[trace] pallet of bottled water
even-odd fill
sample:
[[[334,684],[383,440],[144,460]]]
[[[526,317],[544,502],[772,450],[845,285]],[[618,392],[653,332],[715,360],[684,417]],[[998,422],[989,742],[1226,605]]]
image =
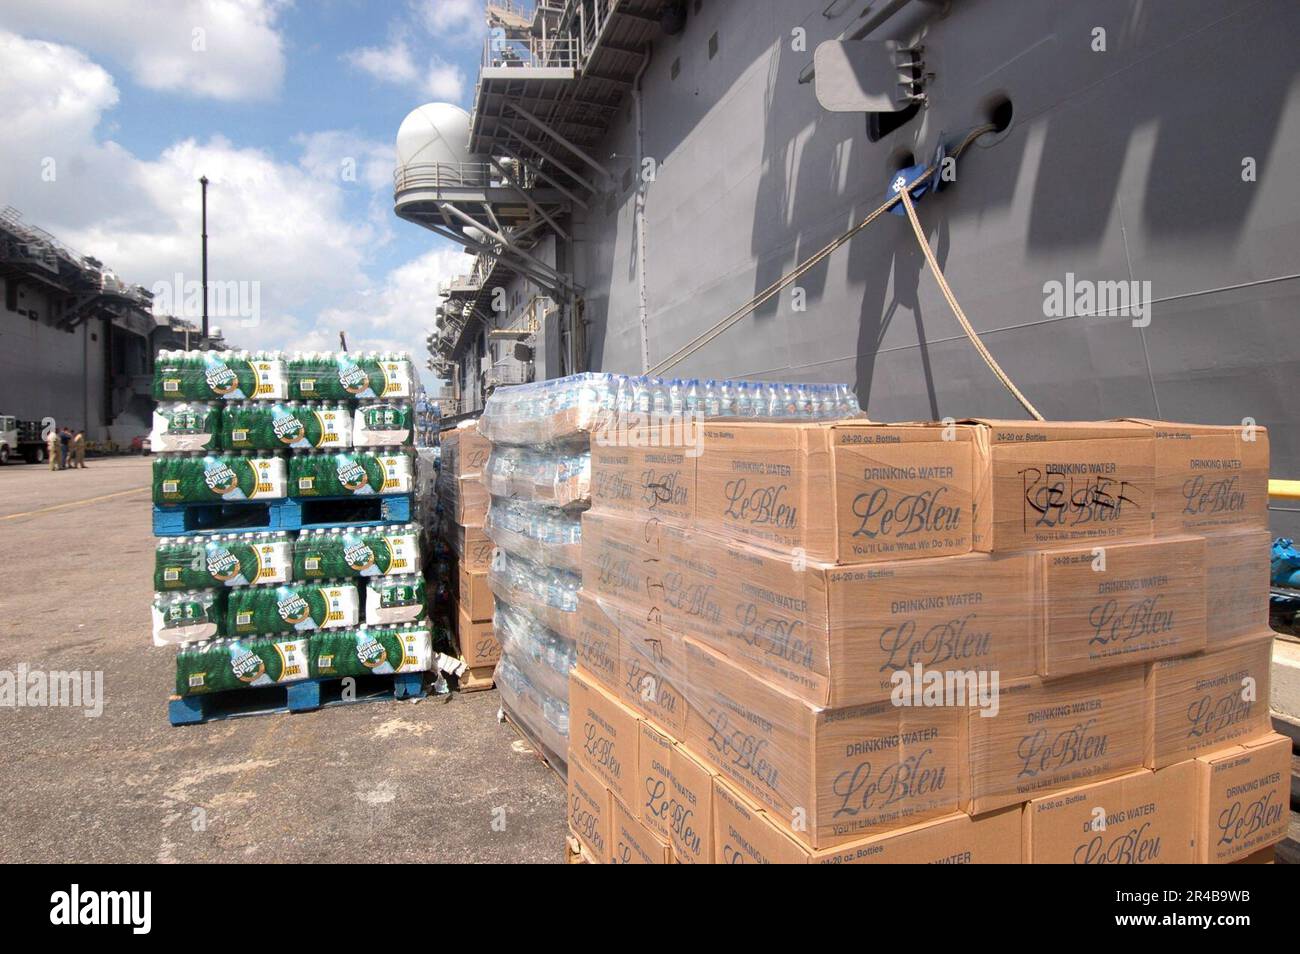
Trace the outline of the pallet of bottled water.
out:
[[[591,372],[527,384],[496,389],[488,400],[479,423],[479,431],[495,444],[536,445],[580,440],[619,417],[716,419],[721,420],[837,420],[862,414],[853,390],[847,384],[793,383],[768,381],[664,378]]]

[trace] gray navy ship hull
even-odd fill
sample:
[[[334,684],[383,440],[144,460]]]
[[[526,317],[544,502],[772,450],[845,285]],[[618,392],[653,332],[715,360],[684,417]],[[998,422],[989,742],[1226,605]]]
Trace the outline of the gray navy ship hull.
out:
[[[633,373],[654,367],[879,206],[897,168],[930,161],[938,146],[993,118],[1006,128],[981,137],[959,160],[955,182],[917,202],[919,217],[953,290],[992,354],[1046,418],[1147,417],[1213,423],[1257,422],[1270,428],[1274,477],[1300,477],[1295,409],[1300,299],[1300,90],[1300,5],[1292,2],[954,0],[950,4],[904,3],[871,37],[906,39],[923,48],[926,102],[914,117],[872,142],[864,113],[824,111],[805,75],[817,44],[842,32],[864,4],[822,0],[708,0],[686,4],[683,29],[654,37],[640,81],[641,147],[633,91],[588,153],[608,162],[613,184],[573,211],[570,237],[554,243],[553,260],[578,285],[585,339],[573,360],[552,340],[538,350],[538,376],[588,368]],[[849,382],[869,415],[881,420],[974,416],[1023,417],[1024,412],[976,354],[940,293],[905,218],[886,214],[749,317],[663,374],[667,376]],[[1147,318],[1054,314],[1046,288],[1136,281]],[[641,156],[655,159],[655,177],[644,190],[644,249],[638,248],[635,165]],[[1294,533],[1297,514],[1277,509],[1274,530]],[[807,31],[802,50],[792,48],[796,27]]]

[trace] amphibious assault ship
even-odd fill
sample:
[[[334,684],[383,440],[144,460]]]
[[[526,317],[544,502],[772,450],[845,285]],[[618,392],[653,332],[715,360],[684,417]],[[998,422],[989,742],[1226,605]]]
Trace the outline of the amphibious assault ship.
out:
[[[405,119],[397,135],[395,213],[475,253],[474,269],[442,288],[429,352],[462,411],[475,410],[494,386],[590,369],[689,378],[740,377],[850,383],[872,418],[1021,417],[1025,412],[959,327],[900,205],[817,257],[931,165],[937,170],[912,194],[922,230],[974,329],[1014,384],[1048,419],[1139,417],[1270,426],[1274,477],[1300,475],[1294,392],[1300,344],[1295,335],[1300,273],[1300,87],[1296,83],[1300,6],[1287,0],[1041,0],[540,0],[532,4],[497,1],[487,6],[488,31],[470,113],[445,103],[420,106]],[[1279,509],[1274,529],[1294,531],[1300,520]]]
[[[141,286],[123,282],[104,262],[73,250],[45,230],[26,221],[18,210],[8,207],[0,211],[0,289],[4,293],[0,315],[0,413],[26,422],[49,423],[85,431],[89,442],[105,449],[127,447],[150,430],[153,402],[151,395],[154,356],[159,349],[225,346],[219,329],[212,329],[206,340],[194,324],[179,317],[154,315],[152,293]]]

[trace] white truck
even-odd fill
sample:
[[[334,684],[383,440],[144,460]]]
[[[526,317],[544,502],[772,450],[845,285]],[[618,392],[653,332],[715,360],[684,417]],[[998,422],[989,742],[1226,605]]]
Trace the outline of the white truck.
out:
[[[42,421],[24,421],[10,415],[0,415],[0,465],[7,464],[11,459],[20,456],[32,463],[44,463],[47,458],[47,447],[42,435],[46,426],[54,427],[53,418],[46,418]]]

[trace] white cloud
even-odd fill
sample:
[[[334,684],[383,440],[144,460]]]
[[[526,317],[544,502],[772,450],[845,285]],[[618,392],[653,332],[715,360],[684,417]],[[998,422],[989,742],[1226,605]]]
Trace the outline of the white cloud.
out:
[[[320,178],[302,166],[280,163],[257,149],[238,148],[220,137],[206,142],[187,140],[172,145],[155,160],[131,159],[124,168],[136,193],[146,197],[138,213],[126,221],[110,218],[61,231],[71,244],[104,260],[123,278],[151,287],[160,282],[172,283],[176,271],[189,280],[198,278],[199,175],[209,177],[208,216],[210,274],[214,280],[256,283],[260,305],[257,326],[245,327],[228,319],[220,323],[230,338],[243,345],[278,346],[291,341],[314,306],[364,284],[363,257],[375,233],[370,225],[349,220],[340,183]]]
[[[434,57],[430,64],[423,91],[433,100],[457,102],[461,99],[464,91],[465,79],[461,69]]]
[[[406,42],[401,39],[395,39],[386,47],[364,47],[345,53],[345,59],[354,66],[381,81],[399,85],[416,83],[420,77],[420,71]]]
[[[414,0],[412,7],[417,17],[431,34],[441,36],[450,33],[461,33],[474,32],[485,28],[484,5],[476,0]]]
[[[178,92],[224,100],[244,100],[271,97],[280,87],[284,73],[283,41],[276,24],[283,0],[151,0],[147,3],[109,3],[102,0],[6,0],[0,8],[0,27],[27,35],[68,43],[123,64],[136,82],[150,89]]]
[[[349,347],[368,349],[413,349],[432,328],[434,307],[439,303],[438,290],[441,284],[452,277],[469,271],[474,259],[458,248],[440,248],[431,250],[389,272],[381,284],[368,288],[340,306],[322,310],[319,323],[330,330],[336,327],[349,329]],[[426,356],[423,352],[418,356],[421,366]]]
[[[438,282],[469,267],[459,248],[434,251],[402,265],[375,283],[366,273],[369,253],[389,237],[392,147],[346,131],[320,131],[298,137],[298,161],[285,161],[261,150],[242,147],[222,137],[178,141],[154,157],[137,156],[103,136],[102,118],[117,102],[116,86],[108,73],[75,49],[0,32],[0,129],[5,129],[5,162],[0,163],[0,205],[16,205],[28,221],[47,229],[76,249],[97,256],[125,280],[151,287],[180,273],[187,282],[199,277],[200,174],[210,178],[208,220],[211,280],[257,283],[261,322],[252,327],[218,315],[213,320],[235,344],[246,347],[333,348],[339,328],[347,329],[350,347],[417,350],[431,321]],[[359,218],[348,207],[355,190],[365,190],[373,216]],[[56,158],[54,182],[41,177],[43,157]],[[356,182],[341,175],[346,158],[356,159]]]
[[[380,81],[417,90],[422,95],[434,100],[458,102],[465,90],[465,77],[460,68],[446,62],[436,55],[430,57],[426,67],[422,68],[405,39],[396,38],[386,46],[360,48],[344,54],[344,59],[352,65]]]
[[[392,143],[372,140],[347,131],[332,130],[300,135],[295,140],[304,150],[299,164],[321,179],[335,179],[345,183],[355,182],[371,190],[391,190],[395,165],[395,151]]]

